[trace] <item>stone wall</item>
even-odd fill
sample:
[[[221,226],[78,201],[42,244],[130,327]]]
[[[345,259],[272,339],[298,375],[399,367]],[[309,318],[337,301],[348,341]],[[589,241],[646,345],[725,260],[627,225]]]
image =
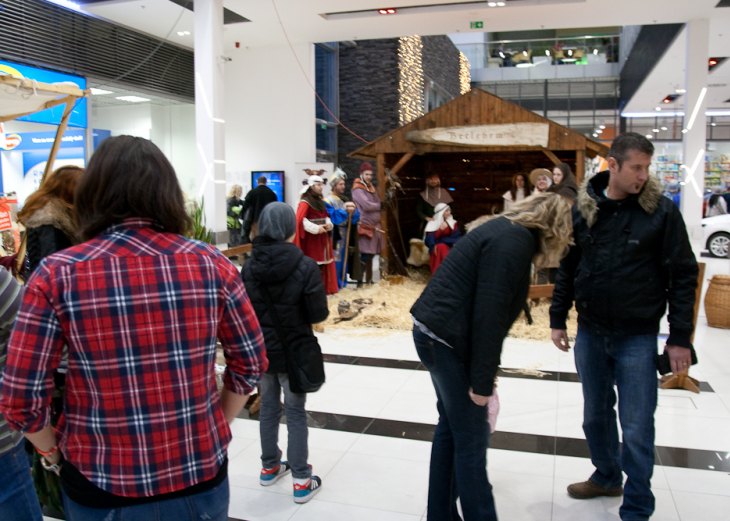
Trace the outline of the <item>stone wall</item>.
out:
[[[422,37],[423,45],[423,67],[425,76],[454,97],[460,96],[460,53],[449,37],[445,36],[426,36]]]

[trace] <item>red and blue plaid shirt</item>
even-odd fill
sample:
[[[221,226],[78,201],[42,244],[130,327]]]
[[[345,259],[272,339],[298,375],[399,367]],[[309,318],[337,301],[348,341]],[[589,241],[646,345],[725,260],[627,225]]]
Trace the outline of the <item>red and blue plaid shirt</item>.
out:
[[[59,364],[65,343],[69,353],[63,415],[57,427],[59,445],[65,458],[96,486],[111,493],[129,497],[153,496],[176,491],[213,478],[224,460],[231,433],[221,408],[214,372],[216,338],[223,344],[227,363],[224,385],[237,394],[250,394],[269,365],[259,324],[237,270],[216,248],[172,234],[160,232],[143,220],[127,220],[89,241],[46,258],[30,278],[11,340],[0,402],[0,409],[13,429],[34,433],[49,424],[54,370]]]

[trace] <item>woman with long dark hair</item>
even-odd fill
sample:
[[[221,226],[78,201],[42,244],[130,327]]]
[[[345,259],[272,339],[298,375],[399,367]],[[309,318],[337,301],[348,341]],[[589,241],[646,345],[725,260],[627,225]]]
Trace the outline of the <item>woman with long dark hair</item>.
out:
[[[232,437],[229,427],[268,366],[261,329],[237,270],[216,248],[182,236],[191,228],[175,171],[160,149],[147,139],[123,136],[106,139],[97,149],[78,185],[75,198],[79,225],[83,242],[47,259],[28,280],[21,310],[10,342],[0,401],[0,411],[14,430],[22,431],[35,447],[46,470],[59,473],[63,487],[65,512],[68,519],[152,519],[178,521],[191,519],[228,520],[227,447]],[[59,364],[64,345],[69,347],[63,415],[55,430],[50,426],[49,409],[53,388],[52,372]],[[217,338],[224,348],[227,363],[222,394],[218,394],[214,369]]]
[[[567,198],[571,204],[574,204],[577,197],[578,187],[575,181],[575,177],[572,172],[569,165],[565,163],[558,163],[553,170],[553,180],[554,184],[547,189],[547,192],[553,192]]]
[[[503,196],[504,201],[503,206],[503,213],[508,212],[514,204],[515,204],[530,196],[532,191],[532,187],[528,177],[522,173],[517,173],[512,178],[510,190],[506,192]]]

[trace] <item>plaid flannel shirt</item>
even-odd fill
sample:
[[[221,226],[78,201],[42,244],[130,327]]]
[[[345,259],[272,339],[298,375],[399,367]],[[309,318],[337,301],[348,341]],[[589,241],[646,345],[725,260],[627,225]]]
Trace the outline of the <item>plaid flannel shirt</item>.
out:
[[[54,369],[59,363],[64,344],[68,345],[69,355],[63,415],[56,429],[62,454],[95,485],[113,494],[130,497],[153,496],[173,492],[213,478],[224,459],[231,434],[221,408],[214,372],[216,338],[221,339],[227,362],[224,385],[236,394],[248,394],[254,389],[268,365],[261,329],[237,269],[218,251],[208,245],[173,234],[158,232],[145,220],[127,220],[87,242],[52,255],[44,260],[28,281],[22,307],[10,341],[0,409],[13,429],[34,433],[49,424]]]

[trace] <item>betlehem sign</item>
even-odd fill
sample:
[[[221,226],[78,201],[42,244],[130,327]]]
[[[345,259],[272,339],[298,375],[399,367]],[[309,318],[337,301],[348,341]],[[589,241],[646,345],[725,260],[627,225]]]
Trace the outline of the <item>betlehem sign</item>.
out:
[[[549,123],[517,123],[515,124],[483,125],[472,126],[444,127],[425,130],[406,132],[405,139],[412,142],[470,146],[478,147],[489,146],[534,146],[547,147],[549,139]]]

